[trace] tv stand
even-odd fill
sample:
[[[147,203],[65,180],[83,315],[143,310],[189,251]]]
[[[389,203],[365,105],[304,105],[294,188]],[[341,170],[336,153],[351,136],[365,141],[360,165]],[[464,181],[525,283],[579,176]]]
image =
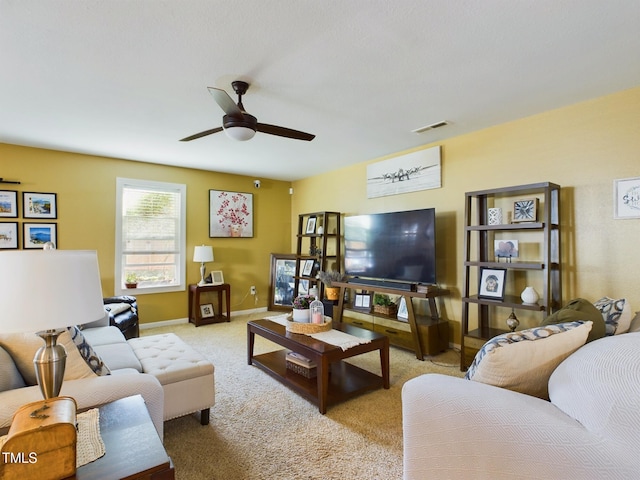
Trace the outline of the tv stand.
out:
[[[334,286],[340,287],[340,294],[338,304],[334,309],[334,322],[344,322],[343,315],[345,309],[362,313],[362,309],[356,308],[345,304],[345,294],[348,289],[360,289],[383,294],[398,295],[405,299],[407,310],[407,322],[400,321],[396,318],[376,313],[369,313],[375,321],[372,322],[350,322],[354,325],[383,333],[389,337],[390,344],[414,350],[418,360],[424,360],[424,355],[433,355],[447,349],[449,345],[449,337],[448,322],[439,317],[436,302],[437,297],[450,294],[448,290],[430,286],[430,288],[419,288],[414,284],[409,284],[410,290],[382,286],[366,285],[354,283],[353,279],[348,282],[333,282]],[[430,316],[416,315],[413,306],[413,299],[428,299]],[[409,338],[406,342],[402,337],[402,331],[390,325],[408,324],[410,328]],[[385,323],[376,324],[375,319],[379,319]]]

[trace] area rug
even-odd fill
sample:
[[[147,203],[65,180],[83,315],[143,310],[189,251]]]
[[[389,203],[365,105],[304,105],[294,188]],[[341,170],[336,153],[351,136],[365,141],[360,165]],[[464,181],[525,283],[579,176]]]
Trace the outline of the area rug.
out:
[[[216,404],[211,410],[210,425],[200,426],[199,413],[165,422],[164,444],[175,465],[177,480],[185,480],[340,479],[402,479],[402,431],[401,388],[407,380],[425,373],[440,373],[457,376],[463,376],[459,369],[459,353],[451,350],[422,361],[417,360],[413,352],[392,347],[390,351],[390,389],[373,391],[337,405],[330,405],[325,415],[320,414],[316,406],[255,367],[247,364],[247,342],[246,321],[270,315],[264,313],[235,317],[230,322],[196,327],[191,324],[145,329],[143,335],[173,332],[209,359],[215,366]],[[373,352],[349,359],[352,363],[379,374],[379,353]],[[255,353],[259,354],[282,348],[262,338],[256,336]]]

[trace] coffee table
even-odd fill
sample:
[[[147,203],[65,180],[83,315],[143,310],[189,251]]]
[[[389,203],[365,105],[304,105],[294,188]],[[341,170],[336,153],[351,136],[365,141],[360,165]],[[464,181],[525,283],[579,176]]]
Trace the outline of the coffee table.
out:
[[[307,335],[288,332],[284,325],[265,319],[251,321],[247,322],[248,364],[256,366],[277,380],[318,405],[320,413],[325,414],[328,405],[340,402],[365,392],[383,387],[388,390],[389,386],[389,339],[381,334],[342,323],[335,324],[333,328],[370,341],[350,348],[344,351],[339,347],[315,339]],[[317,366],[317,378],[308,379],[286,368],[286,355],[288,351],[296,352],[312,360]],[[342,360],[376,350],[380,352],[381,375],[377,375]],[[255,335],[265,338],[287,349],[258,355],[254,355]]]

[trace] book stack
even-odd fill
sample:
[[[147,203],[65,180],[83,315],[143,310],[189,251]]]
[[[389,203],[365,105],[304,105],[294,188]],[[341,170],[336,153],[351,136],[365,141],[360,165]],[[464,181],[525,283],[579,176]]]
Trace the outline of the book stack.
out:
[[[286,356],[286,367],[290,370],[309,379],[317,377],[317,369],[316,364],[306,357],[298,353],[294,352],[288,352]]]

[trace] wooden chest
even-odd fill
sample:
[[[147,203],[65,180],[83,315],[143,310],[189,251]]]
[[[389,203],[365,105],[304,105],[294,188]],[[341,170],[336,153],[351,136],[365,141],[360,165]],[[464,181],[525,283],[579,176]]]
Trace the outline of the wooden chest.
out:
[[[50,399],[31,403],[23,406],[16,412],[2,449],[0,468],[0,479],[5,480],[20,480],[28,478],[43,480],[60,479],[76,475],[76,404],[74,399],[69,397],[57,397]]]

